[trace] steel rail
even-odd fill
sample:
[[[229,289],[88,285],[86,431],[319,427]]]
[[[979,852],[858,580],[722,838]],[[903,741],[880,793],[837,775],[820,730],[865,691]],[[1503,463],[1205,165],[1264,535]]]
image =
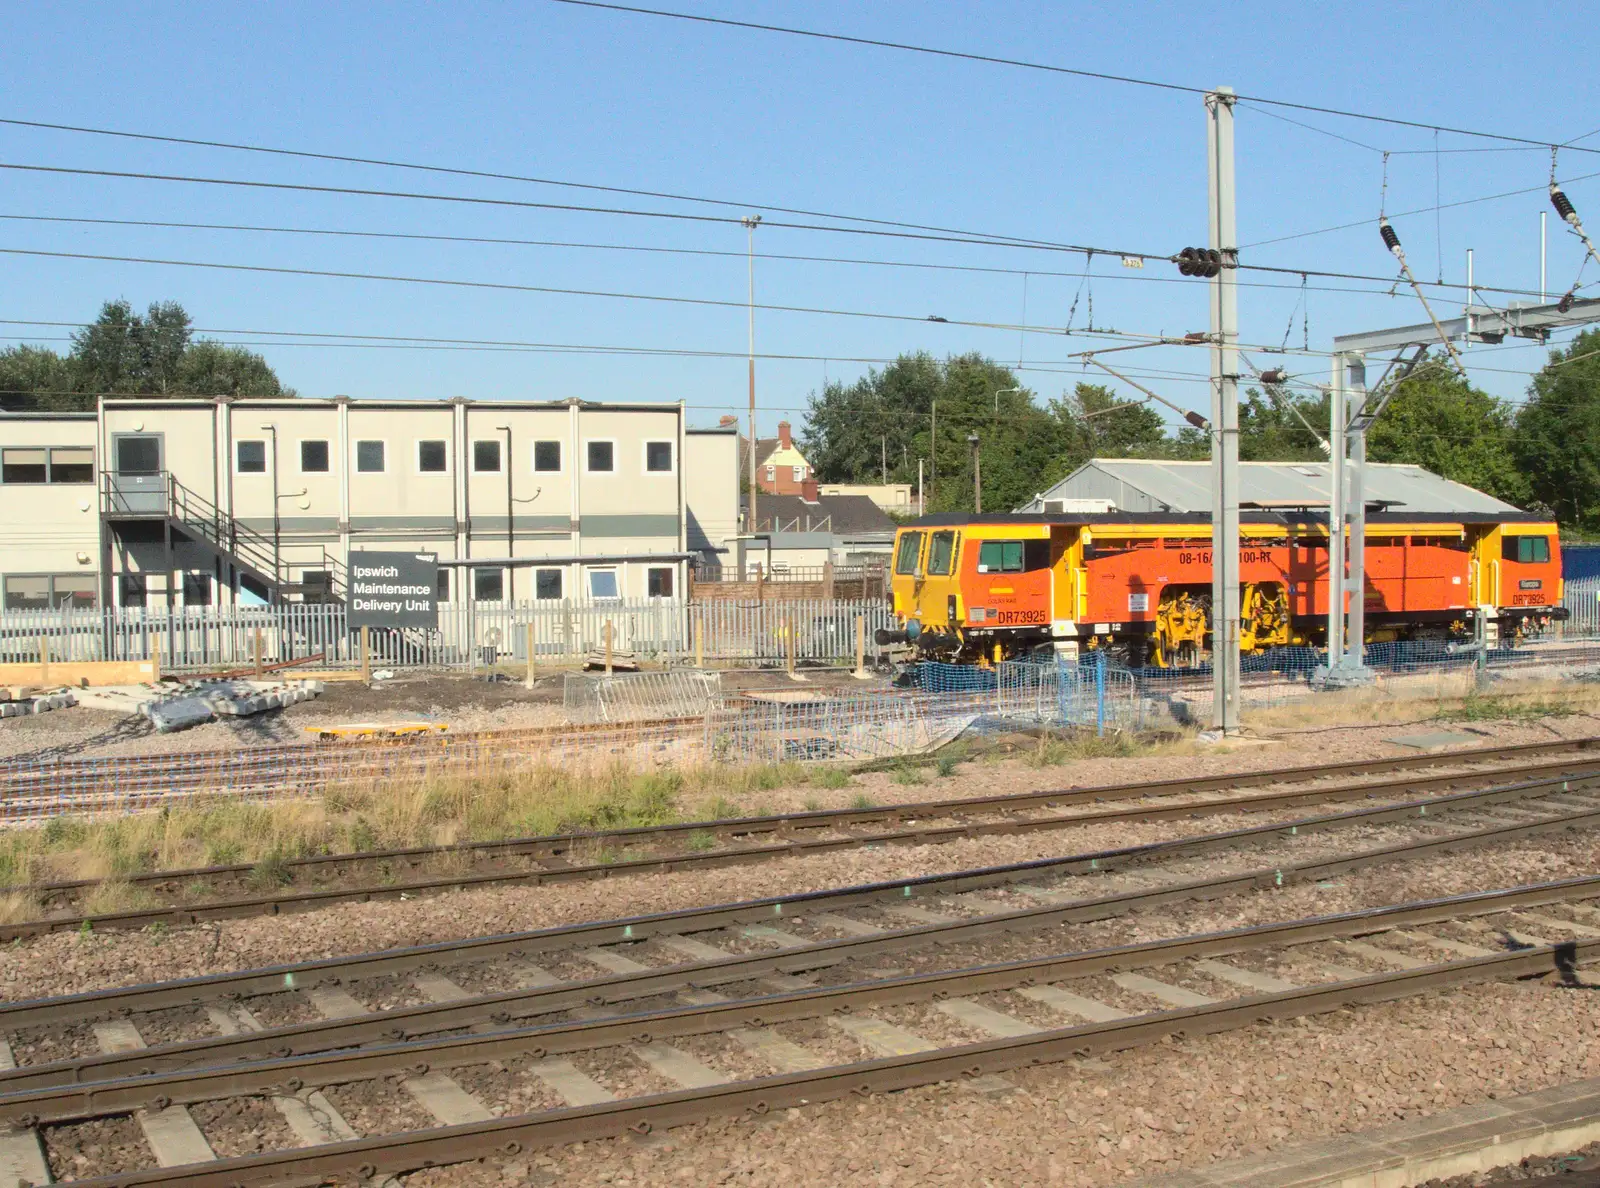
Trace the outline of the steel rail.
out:
[[[93,1017],[109,1011],[145,1011],[198,1004],[228,995],[265,994],[347,978],[360,978],[429,968],[444,960],[457,964],[552,948],[613,943],[804,914],[805,908],[832,910],[856,904],[980,889],[1036,878],[1106,871],[1142,860],[1199,854],[1276,834],[1291,836],[1313,830],[1409,816],[1556,794],[1592,785],[1586,779],[1551,779],[1334,814],[1328,814],[1167,841],[816,891],[507,934],[485,936],[136,986],[0,1004],[0,1029]]]
[[[584,1106],[166,1168],[127,1172],[77,1181],[84,1188],[127,1188],[158,1183],[179,1188],[233,1188],[237,1184],[270,1185],[324,1181],[335,1175],[377,1176],[496,1155],[516,1155],[527,1149],[656,1129],[746,1111],[760,1117],[772,1109],[911,1087],[1142,1046],[1168,1036],[1187,1038],[1357,1005],[1383,1002],[1483,981],[1551,974],[1574,979],[1577,965],[1600,956],[1600,940],[1577,940],[1192,1007],[1153,1012],[1111,1022],[1054,1029],[820,1069]]]
[[[709,833],[714,837],[786,836],[781,843],[713,850],[694,849],[644,857],[568,863],[557,867],[482,872],[163,905],[112,913],[49,916],[0,924],[0,941],[83,928],[140,928],[156,923],[177,924],[315,909],[343,902],[364,902],[506,883],[535,885],[733,865],[874,846],[939,844],[982,836],[1034,832],[1121,821],[1144,821],[1262,811],[1311,804],[1458,787],[1494,780],[1561,773],[1573,776],[1600,769],[1600,757],[1574,757],[1515,767],[1345,784],[1289,792],[1018,820],[1010,816],[1036,809],[1181,794],[1231,782],[1224,777],[920,802],[869,809],[839,809],[414,849],[300,859],[287,864],[294,868],[406,860],[417,864],[445,855],[563,859],[586,846],[598,850],[626,842],[697,841]],[[882,822],[906,822],[967,814],[1000,815],[1005,819],[822,839],[787,838],[790,832],[850,828]],[[243,876],[254,868],[244,865],[150,872],[127,879],[135,887],[158,886],[212,876]],[[24,895],[84,891],[102,885],[96,879],[0,889]],[[1245,786],[1269,781],[1252,777]]]
[[[283,1093],[404,1073],[411,1075],[487,1062],[513,1053],[535,1058],[797,1020],[863,1008],[986,993],[1191,960],[1306,944],[1333,938],[1359,936],[1600,896],[1600,875],[1576,878],[1074,952],[631,1014],[241,1064],[211,1064],[192,1070],[123,1072],[89,1082],[8,1085],[0,1099],[0,1122],[26,1127],[244,1095]]]
[[[802,973],[901,950],[980,939],[986,936],[1105,919],[1157,906],[1315,880],[1401,858],[1424,856],[1554,831],[1600,825],[1600,807],[1545,820],[1498,827],[1130,892],[819,943],[804,948],[740,955],[544,987],[524,988],[441,1003],[429,1003],[373,1014],[320,1020],[231,1036],[216,1036],[149,1047],[130,1054],[103,1054],[0,1072],[0,1094],[27,1086],[80,1082],[236,1061],[311,1054],[354,1045],[402,1041],[457,1028],[507,1026],[512,1020],[577,1007],[622,1002],[685,989],[724,985],[775,973]],[[65,998],[18,1005],[30,1010],[21,1023],[1,1019],[7,1026],[46,1025],[78,1017],[52,1018],[52,1004],[80,1005]],[[658,933],[643,930],[609,938],[611,942],[642,939]],[[269,984],[268,991],[295,986],[293,978]]]

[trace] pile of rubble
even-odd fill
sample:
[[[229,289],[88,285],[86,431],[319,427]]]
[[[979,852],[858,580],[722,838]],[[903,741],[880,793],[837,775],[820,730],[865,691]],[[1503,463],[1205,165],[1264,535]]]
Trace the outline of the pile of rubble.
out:
[[[0,719],[43,713],[78,704],[75,692],[64,688],[42,689],[26,686],[0,686]]]
[[[319,681],[297,681],[291,684],[230,678],[102,687],[77,690],[77,704],[147,718],[160,733],[168,733],[222,717],[246,717],[316,698],[326,687]]]

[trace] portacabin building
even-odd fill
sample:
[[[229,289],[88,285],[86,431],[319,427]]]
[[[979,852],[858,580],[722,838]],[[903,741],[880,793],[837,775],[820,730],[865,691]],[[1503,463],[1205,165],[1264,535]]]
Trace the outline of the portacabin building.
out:
[[[93,412],[0,412],[0,595],[7,610],[68,606],[175,607],[341,598],[348,554],[362,550],[417,551],[438,555],[437,592],[440,602],[682,598],[692,561],[717,559],[738,531],[738,434],[733,429],[691,429],[682,404],[446,400],[103,398]]]

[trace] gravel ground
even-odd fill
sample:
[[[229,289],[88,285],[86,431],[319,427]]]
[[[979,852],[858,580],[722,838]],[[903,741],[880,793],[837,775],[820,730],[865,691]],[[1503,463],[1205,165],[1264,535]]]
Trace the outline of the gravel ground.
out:
[[[1137,1183],[1146,1177],[1435,1112],[1492,1096],[1521,1093],[1600,1073],[1593,1006],[1586,994],[1537,983],[1495,984],[1225,1034],[1164,1043],[1104,1057],[1005,1073],[1016,1092],[992,1097],[949,1084],[780,1112],[760,1121],[716,1120],[638,1140],[606,1140],[500,1161],[415,1173],[404,1181],[413,1188],[508,1184],[721,1185],[950,1185],[1016,1188]]]

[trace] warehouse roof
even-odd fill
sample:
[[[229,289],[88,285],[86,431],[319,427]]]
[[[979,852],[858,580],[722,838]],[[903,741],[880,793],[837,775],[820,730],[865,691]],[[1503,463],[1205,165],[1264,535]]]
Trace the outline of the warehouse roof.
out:
[[[1042,512],[1046,500],[1108,497],[1119,510],[1209,511],[1211,504],[1211,462],[1099,458],[1091,460],[1018,510]],[[1398,511],[1497,513],[1517,510],[1513,506],[1466,485],[1443,478],[1416,465],[1368,463],[1364,494],[1367,502],[1384,502]],[[1276,509],[1327,507],[1330,479],[1328,462],[1243,462],[1238,465],[1241,506]]]

